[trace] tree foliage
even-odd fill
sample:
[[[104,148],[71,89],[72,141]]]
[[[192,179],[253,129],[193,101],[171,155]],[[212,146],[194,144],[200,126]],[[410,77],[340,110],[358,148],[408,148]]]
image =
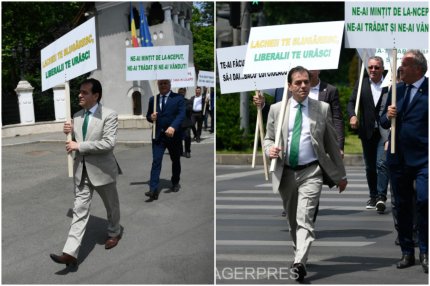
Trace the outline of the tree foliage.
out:
[[[4,124],[19,123],[12,120],[6,116],[11,115],[7,109],[12,109],[17,108],[16,99],[15,89],[20,79],[21,59],[23,64],[24,78],[35,88],[33,93],[36,121],[49,120],[54,120],[54,113],[52,88],[41,93],[40,56],[40,51],[54,41],[74,28],[86,20],[82,15],[83,11],[92,5],[88,2],[2,2],[2,104],[2,118]],[[12,50],[18,47],[20,41],[23,47],[29,49],[29,58],[21,58],[22,54],[17,53],[18,58],[14,59]],[[76,94],[77,85],[75,80],[71,82],[71,90],[72,94]],[[77,104],[75,99],[72,98],[72,111],[76,109]]]
[[[208,71],[214,71],[214,24],[213,20],[214,8],[214,2],[196,2],[193,8],[191,27],[191,30],[193,34],[193,39],[194,59],[195,67],[197,71],[201,70]]]

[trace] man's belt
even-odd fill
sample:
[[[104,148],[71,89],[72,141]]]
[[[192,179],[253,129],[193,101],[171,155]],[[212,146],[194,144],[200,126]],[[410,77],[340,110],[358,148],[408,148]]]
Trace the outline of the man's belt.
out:
[[[313,161],[309,163],[302,165],[297,165],[296,167],[292,167],[288,165],[286,165],[284,166],[288,169],[295,170],[295,171],[302,170],[316,164],[318,164],[318,160],[314,160],[316,161]]]

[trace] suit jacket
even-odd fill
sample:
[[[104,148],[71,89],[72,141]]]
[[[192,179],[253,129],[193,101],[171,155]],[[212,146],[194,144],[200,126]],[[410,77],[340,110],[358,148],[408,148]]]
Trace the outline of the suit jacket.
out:
[[[159,93],[157,96],[157,101],[156,112],[158,112],[156,124],[156,139],[159,139],[169,127],[173,127],[175,129],[174,138],[181,138],[181,126],[183,121],[185,117],[185,102],[182,95],[172,92],[171,92],[162,111],[160,109],[160,103],[161,98]],[[148,110],[146,117],[149,122],[153,123],[151,116],[153,112],[154,95],[149,100]]]
[[[428,78],[427,77],[419,88],[413,99],[409,104],[407,110],[404,110],[404,99],[406,88],[406,84],[402,83],[397,84],[396,107],[397,107],[396,128],[396,137],[395,154],[391,154],[391,152],[387,152],[387,164],[391,166],[396,165],[401,165],[405,164],[412,167],[420,167],[428,165],[428,82]],[[392,122],[386,117],[387,107],[386,107],[380,119],[381,125],[385,128],[390,128]],[[387,100],[391,105],[391,90]],[[391,146],[388,147],[390,151]]]
[[[320,84],[319,91],[318,100],[325,102],[329,104],[331,110],[333,123],[337,134],[338,145],[341,150],[344,150],[345,135],[344,134],[344,125],[343,114],[340,106],[339,97],[339,93],[336,87],[320,80]],[[277,88],[275,91],[275,102],[281,102],[283,96],[284,88]],[[289,99],[292,95],[290,91],[288,91],[288,97]]]
[[[364,77],[362,84],[362,88],[360,97],[359,112],[360,113],[359,120],[359,125],[358,132],[359,138],[364,139],[369,139],[372,137],[375,127],[375,122],[379,123],[379,115],[380,107],[382,96],[380,98],[376,106],[374,102],[371,89],[371,85],[368,77]],[[359,81],[356,81],[353,93],[350,98],[347,107],[348,117],[356,116],[355,111],[355,107],[358,89],[358,85]],[[388,88],[384,87],[381,92],[383,94],[387,92]]]
[[[309,115],[312,144],[315,153],[318,159],[319,164],[323,171],[325,177],[331,181],[330,187],[334,185],[333,183],[338,183],[346,174],[346,173],[336,139],[337,135],[332,122],[330,107],[327,103],[315,100],[309,98]],[[277,166],[275,171],[272,175],[272,186],[274,194],[279,192],[279,188],[285,163],[285,150],[288,150],[287,141],[288,143],[288,129],[289,107],[292,101],[288,99],[286,111],[282,128],[280,145],[283,151],[277,161]],[[272,105],[269,112],[264,143],[265,152],[268,156],[270,147],[274,146],[276,130],[282,102]]]
[[[82,127],[84,119],[84,110],[81,110],[74,114],[73,119],[73,140],[79,143],[79,151],[75,151],[74,168],[74,174],[75,184],[79,185],[81,181],[83,168],[85,163],[86,170],[91,183],[95,186],[105,185],[116,181],[116,177],[121,171],[118,165],[115,157],[113,153],[117,138],[118,116],[116,112],[99,104],[98,108],[92,116],[87,129],[86,140],[83,141]]]

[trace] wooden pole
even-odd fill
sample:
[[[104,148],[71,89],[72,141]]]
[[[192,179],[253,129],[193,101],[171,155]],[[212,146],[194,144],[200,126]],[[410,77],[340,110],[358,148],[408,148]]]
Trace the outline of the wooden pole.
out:
[[[392,51],[392,100],[391,104],[395,106],[396,106],[396,85],[397,65],[397,50],[395,47]],[[391,121],[391,153],[394,154],[395,152],[395,148],[396,128],[396,118],[392,118]]]
[[[360,99],[361,95],[362,83],[364,75],[364,71],[365,67],[364,65],[364,61],[363,60],[361,67],[359,82],[357,94],[355,108],[355,113],[358,120],[358,115]]]
[[[65,94],[66,114],[66,122],[72,123],[71,122],[71,111],[70,92],[70,88],[69,81],[65,81]],[[68,177],[73,177],[73,161],[72,152],[67,153],[68,169]],[[72,133],[68,133],[66,136],[66,142],[68,142],[72,141]]]
[[[203,110],[203,118],[205,115],[206,110],[207,106],[207,102],[206,99],[209,98],[210,98],[210,87],[207,87],[206,97],[205,98]]]
[[[277,127],[275,137],[275,142],[274,146],[279,147],[280,143],[281,131],[285,114],[286,110],[287,101],[288,101],[287,95],[288,91],[288,77],[287,75],[285,81],[284,85],[284,89],[281,106],[280,113],[278,117]],[[276,166],[277,158],[272,158],[271,161],[270,172],[274,172],[276,168]]]
[[[156,121],[153,121],[152,130],[152,139],[155,139],[156,137]],[[157,95],[154,96],[153,113],[156,112],[157,108],[156,109],[157,105]]]
[[[259,126],[260,135],[260,139],[262,150],[263,161],[265,177],[266,181],[269,180],[268,176],[268,172],[267,161],[264,148],[264,140],[265,134],[264,136],[263,120],[262,115],[261,106],[259,106],[257,112],[257,122]]]
[[[252,168],[255,168],[255,164],[257,153],[258,144],[259,126],[260,126],[259,121],[260,118],[259,118],[258,114],[261,113],[261,110],[259,106],[257,106],[257,116],[255,130],[254,141],[254,145],[252,159]],[[255,91],[255,92],[258,97],[258,91]]]

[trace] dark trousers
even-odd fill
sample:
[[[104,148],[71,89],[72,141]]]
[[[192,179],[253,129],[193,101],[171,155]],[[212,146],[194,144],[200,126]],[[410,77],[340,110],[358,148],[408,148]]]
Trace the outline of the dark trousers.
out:
[[[380,139],[380,135],[379,130],[375,128],[372,137],[369,139],[361,139],[363,151],[363,155],[365,163],[365,168],[367,181],[369,189],[369,196],[372,198],[377,198],[378,194],[377,185],[377,156],[378,146]]]
[[[401,248],[402,254],[414,254],[413,230],[414,228],[414,204],[416,204],[417,221],[417,225],[420,253],[428,254],[428,166],[419,168],[400,165],[400,166],[390,166],[392,188],[396,206],[398,227],[399,240]],[[414,195],[414,180],[416,185],[416,199]]]
[[[173,185],[179,184],[181,171],[180,156],[182,145],[181,136],[176,136],[172,138],[168,138],[165,136],[160,137],[162,138],[152,140],[152,153],[153,159],[151,171],[150,184],[150,190],[154,192],[158,191],[159,182],[162,165],[163,157],[164,153],[167,147],[169,152],[170,158],[172,162],[172,174],[171,181]]]
[[[182,149],[182,154],[185,152],[191,153],[191,128],[189,127],[183,127],[182,130],[182,140],[184,141],[184,145]]]
[[[202,130],[203,117],[202,112],[193,112],[191,117],[192,125],[192,129],[194,137],[195,138],[200,138]],[[196,122],[197,124],[197,129],[196,126]]]

